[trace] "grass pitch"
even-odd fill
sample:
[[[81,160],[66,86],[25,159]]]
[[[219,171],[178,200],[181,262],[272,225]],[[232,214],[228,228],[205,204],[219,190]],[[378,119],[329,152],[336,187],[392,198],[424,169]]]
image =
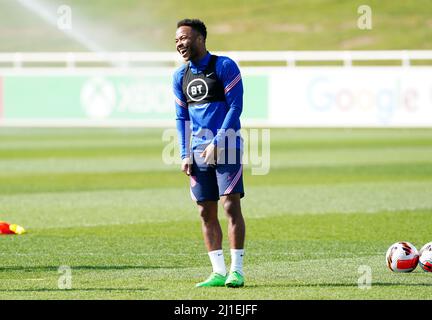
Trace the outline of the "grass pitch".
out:
[[[106,51],[175,51],[174,38],[177,21],[187,17],[203,19],[208,27],[208,47],[211,51],[264,50],[382,50],[431,49],[432,25],[432,3],[428,0],[403,1],[381,0],[370,0],[366,3],[354,0],[283,0],[269,1],[261,0],[233,1],[229,0],[209,1],[188,0],[180,3],[175,0],[152,1],[136,0],[67,0],[72,12],[73,30],[81,30],[88,39],[94,41]],[[47,24],[43,19],[20,6],[17,1],[5,0],[0,2],[0,20],[2,24],[0,31],[0,51],[14,52],[39,51],[88,51],[85,47],[67,37],[55,26]],[[363,16],[361,5],[367,5],[371,8],[372,30],[365,30],[358,28],[358,22]],[[35,2],[47,5],[46,11],[55,19],[59,16],[57,12],[58,6],[66,4],[61,0],[38,0]]]
[[[423,272],[419,267],[410,274],[390,273],[385,264],[385,252],[392,243],[403,240],[412,242],[418,249],[425,243],[431,241],[432,205],[432,129],[271,129],[271,172],[265,176],[253,176],[249,167],[245,169],[245,197],[242,203],[247,225],[247,235],[245,263],[246,287],[239,289],[217,288],[194,288],[195,283],[204,279],[212,269],[202,241],[199,216],[189,195],[188,180],[179,170],[179,165],[165,165],[161,158],[163,146],[161,129],[10,129],[2,128],[0,132],[0,220],[21,224],[28,229],[28,234],[21,236],[0,236],[0,299],[430,299],[432,295],[432,275]],[[72,290],[58,289],[59,267],[66,265],[72,269]],[[372,272],[372,288],[363,290],[358,287],[359,278],[363,275],[361,266],[369,266]],[[228,243],[225,236],[224,245],[226,261],[229,265]],[[226,219],[222,217],[223,230],[226,235]]]

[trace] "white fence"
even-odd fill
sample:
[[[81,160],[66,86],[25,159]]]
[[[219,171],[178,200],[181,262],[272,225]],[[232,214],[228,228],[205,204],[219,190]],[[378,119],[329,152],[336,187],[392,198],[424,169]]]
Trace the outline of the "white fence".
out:
[[[80,67],[80,64],[105,63],[105,67],[126,67],[130,66],[134,63],[168,63],[181,64],[181,57],[175,52],[110,52],[106,53],[84,52],[79,52],[73,53],[69,52],[61,53],[0,53],[0,64],[3,64],[2,68],[13,68],[34,67],[38,65],[46,66],[51,64],[61,68],[75,68]],[[307,61],[311,62],[326,61],[340,62],[345,66],[352,66],[353,61],[386,61],[390,60],[399,61],[402,66],[410,66],[412,60],[432,60],[432,50],[389,50],[385,51],[241,51],[215,52],[213,54],[229,56],[238,63],[247,62],[284,62],[288,66],[294,67],[300,61]]]

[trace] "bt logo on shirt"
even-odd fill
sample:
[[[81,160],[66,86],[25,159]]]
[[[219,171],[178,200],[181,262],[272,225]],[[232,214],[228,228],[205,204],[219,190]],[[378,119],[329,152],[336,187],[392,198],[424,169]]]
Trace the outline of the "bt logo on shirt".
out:
[[[190,99],[194,101],[199,101],[203,100],[207,97],[208,93],[208,86],[206,82],[202,79],[195,79],[188,83],[186,92]]]

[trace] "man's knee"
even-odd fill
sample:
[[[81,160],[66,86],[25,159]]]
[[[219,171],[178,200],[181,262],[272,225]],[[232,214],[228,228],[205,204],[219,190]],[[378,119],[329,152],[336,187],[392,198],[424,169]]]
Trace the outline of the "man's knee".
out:
[[[211,222],[217,220],[217,203],[209,202],[198,202],[198,210],[201,217],[204,222]]]
[[[225,196],[225,198],[223,202],[223,207],[226,213],[230,218],[234,218],[240,215],[241,215],[240,196],[239,194],[231,194],[233,195],[229,195]]]

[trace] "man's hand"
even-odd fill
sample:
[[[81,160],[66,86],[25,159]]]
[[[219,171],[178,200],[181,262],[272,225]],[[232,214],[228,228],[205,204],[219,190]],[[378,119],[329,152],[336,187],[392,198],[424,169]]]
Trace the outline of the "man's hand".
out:
[[[191,174],[192,163],[191,162],[189,157],[187,157],[182,160],[181,170],[188,176],[192,175]]]
[[[204,163],[208,164],[209,165],[213,165],[216,163],[217,155],[217,151],[215,145],[212,143],[210,143],[206,148],[200,155],[203,159],[204,157]]]

